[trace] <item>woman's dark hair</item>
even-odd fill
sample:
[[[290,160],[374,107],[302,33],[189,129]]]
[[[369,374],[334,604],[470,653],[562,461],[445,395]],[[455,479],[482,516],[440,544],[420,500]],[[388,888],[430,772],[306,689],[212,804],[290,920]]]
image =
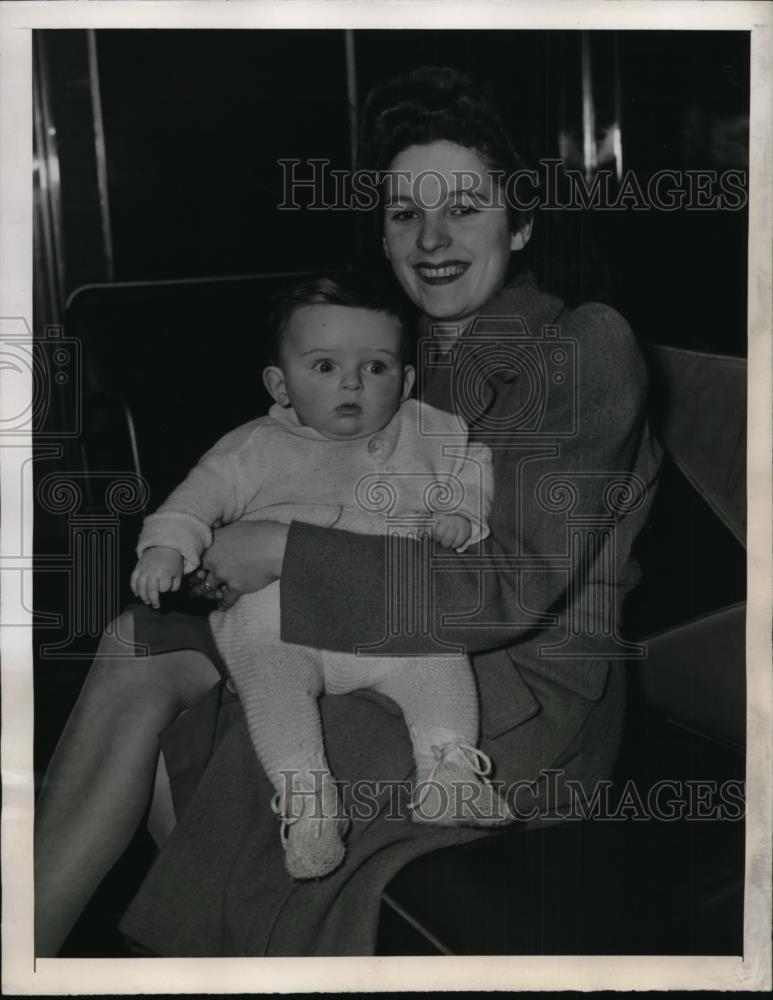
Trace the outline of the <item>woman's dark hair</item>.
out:
[[[364,109],[360,167],[381,173],[387,170],[397,154],[408,147],[446,140],[475,150],[489,169],[502,172],[506,179],[527,166],[513,145],[504,118],[494,102],[491,88],[478,83],[469,76],[453,68],[421,67],[377,87],[368,96]],[[529,219],[532,213],[507,204],[511,231],[519,230]]]
[[[394,287],[379,276],[365,273],[346,272],[338,274],[322,274],[301,279],[274,296],[268,317],[270,355],[272,363],[280,365],[282,339],[293,314],[301,307],[324,304],[364,309],[376,313],[384,313],[394,318],[401,328],[401,355],[404,361],[409,351],[407,330],[409,322],[403,297],[399,295]]]

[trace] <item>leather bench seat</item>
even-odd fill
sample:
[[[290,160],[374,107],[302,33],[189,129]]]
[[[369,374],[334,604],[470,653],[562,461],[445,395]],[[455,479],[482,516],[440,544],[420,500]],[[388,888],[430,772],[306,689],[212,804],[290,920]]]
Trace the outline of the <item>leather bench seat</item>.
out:
[[[626,819],[615,821],[592,819],[558,824],[523,832],[509,830],[466,845],[432,853],[406,866],[386,889],[378,946],[378,954],[640,954],[728,955],[742,953],[744,828],[743,819]],[[643,799],[657,779],[674,780],[682,797],[698,782],[741,781],[745,757],[736,748],[699,736],[650,712],[630,722],[628,741],[617,770],[616,789],[621,794],[630,778]],[[642,746],[649,754],[643,762],[635,759]]]

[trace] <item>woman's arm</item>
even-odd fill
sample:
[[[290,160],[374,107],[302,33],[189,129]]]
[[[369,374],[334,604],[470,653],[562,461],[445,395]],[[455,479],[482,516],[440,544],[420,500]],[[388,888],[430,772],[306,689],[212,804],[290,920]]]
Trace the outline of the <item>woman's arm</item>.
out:
[[[410,590],[401,567],[418,565],[418,543],[394,539],[389,548],[383,539],[293,523],[288,534],[282,571],[282,637],[289,642],[342,651],[379,643],[381,653],[439,653],[438,641],[454,643],[471,652],[509,645],[546,628],[569,602],[598,596],[598,582],[587,583],[588,562],[568,564],[570,517],[582,516],[584,525],[609,523],[607,487],[614,477],[633,473],[647,490],[654,480],[658,462],[647,435],[644,410],[646,381],[643,359],[628,326],[614,311],[593,304],[576,310],[562,328],[562,337],[577,339],[578,392],[548,398],[556,426],[566,427],[576,399],[577,431],[567,436],[528,436],[516,433],[494,443],[495,493],[490,536],[483,545],[481,556],[434,550],[431,591]],[[637,509],[619,519],[613,533],[616,549],[609,570],[606,600],[612,600],[620,589],[629,589],[636,572],[629,559],[631,545],[645,518],[648,501],[646,495]],[[428,628],[399,628],[393,615],[395,584],[414,613],[412,620],[430,623]],[[560,480],[578,493],[574,510],[560,510]],[[513,407],[515,398],[504,384],[497,392],[497,404]]]

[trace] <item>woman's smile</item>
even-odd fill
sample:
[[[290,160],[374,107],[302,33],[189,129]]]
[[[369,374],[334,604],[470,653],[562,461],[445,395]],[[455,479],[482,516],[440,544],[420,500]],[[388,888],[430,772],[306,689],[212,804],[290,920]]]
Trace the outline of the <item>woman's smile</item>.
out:
[[[436,264],[423,262],[413,266],[422,282],[431,285],[446,284],[455,281],[467,272],[470,264],[462,261],[448,261]]]

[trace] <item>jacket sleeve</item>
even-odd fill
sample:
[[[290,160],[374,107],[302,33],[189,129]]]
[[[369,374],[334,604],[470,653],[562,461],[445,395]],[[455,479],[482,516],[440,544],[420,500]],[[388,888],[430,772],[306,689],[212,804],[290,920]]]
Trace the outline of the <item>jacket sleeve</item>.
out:
[[[608,481],[634,471],[646,431],[645,413],[646,377],[644,363],[632,333],[622,317],[605,306],[590,304],[575,310],[562,326],[562,335],[577,343],[574,391],[551,395],[547,402],[552,427],[575,428],[568,433],[526,436],[515,430],[506,441],[493,442],[495,498],[490,518],[490,535],[478,549],[459,554],[435,549],[431,555],[431,585],[404,591],[419,620],[430,623],[425,629],[399,629],[389,617],[395,594],[395,566],[419,566],[423,558],[418,542],[357,536],[293,523],[289,533],[282,575],[282,637],[286,641],[346,652],[371,643],[387,654],[438,652],[438,642],[456,644],[471,653],[520,643],[554,622],[581,588],[588,569],[583,565],[567,570],[567,516],[560,503],[562,489],[578,490],[581,516],[590,521],[608,518]],[[521,408],[524,380],[503,374],[496,387],[494,419],[502,426],[508,412]],[[620,563],[625,565],[639,520],[631,520],[617,549]],[[609,580],[610,594],[618,587],[619,578]],[[621,565],[613,573],[623,575]]]

